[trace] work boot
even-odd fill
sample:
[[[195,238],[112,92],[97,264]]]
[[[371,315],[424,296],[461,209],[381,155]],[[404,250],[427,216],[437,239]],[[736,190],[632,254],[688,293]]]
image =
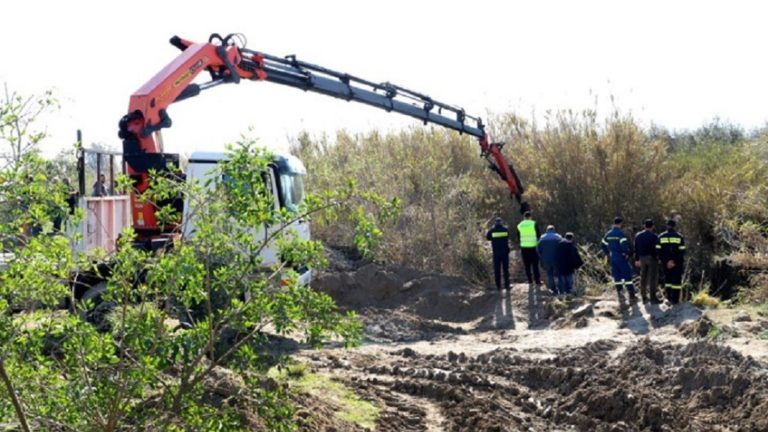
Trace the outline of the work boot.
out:
[[[624,311],[629,308],[628,307],[627,302],[626,304],[625,299],[622,292],[618,292],[618,299],[619,307],[620,311]]]

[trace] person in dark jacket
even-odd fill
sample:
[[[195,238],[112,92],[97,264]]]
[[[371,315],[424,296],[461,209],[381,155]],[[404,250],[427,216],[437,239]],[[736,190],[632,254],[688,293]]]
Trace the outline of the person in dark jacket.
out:
[[[557,250],[562,238],[555,230],[554,225],[549,225],[546,230],[545,234],[541,236],[538,241],[537,248],[538,255],[547,275],[547,286],[554,295],[558,293],[556,282]]]
[[[651,219],[647,219],[644,223],[645,229],[635,236],[635,265],[639,268],[640,274],[640,290],[643,303],[650,301],[650,302],[656,304],[660,302],[657,292],[658,278],[658,259],[656,247],[658,243],[658,237],[654,230],[654,223]]]
[[[631,252],[629,242],[626,236],[622,230],[623,218],[617,216],[614,220],[614,226],[604,236],[602,240],[602,247],[603,251],[609,258],[614,284],[621,304],[623,301],[622,289],[626,287],[631,302],[635,302],[636,298],[635,291],[632,279],[632,269],[629,263],[630,253]]]
[[[571,294],[573,289],[575,271],[584,264],[577,249],[573,242],[574,235],[569,231],[559,243],[557,248],[556,259],[557,268],[559,283],[559,295]]]
[[[486,239],[491,242],[493,253],[493,263],[495,283],[498,291],[501,291],[501,273],[503,270],[504,280],[504,290],[510,290],[509,263],[509,255],[510,249],[509,245],[510,237],[508,228],[504,226],[501,218],[496,216],[494,226],[487,232]]]
[[[106,185],[106,179],[105,174],[101,173],[103,174],[99,174],[98,180],[94,183],[92,195],[95,197],[101,197],[108,196],[109,192]]]
[[[664,286],[666,290],[667,298],[671,304],[676,304],[680,301],[682,289],[682,280],[684,272],[684,258],[686,247],[683,236],[676,231],[676,220],[670,219],[667,223],[667,230],[663,233],[659,235],[659,242],[656,246],[664,275]]]

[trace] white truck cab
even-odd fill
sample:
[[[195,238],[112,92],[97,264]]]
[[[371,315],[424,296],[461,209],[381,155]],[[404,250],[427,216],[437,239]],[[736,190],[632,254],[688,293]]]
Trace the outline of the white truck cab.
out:
[[[297,158],[288,154],[276,154],[267,174],[268,188],[271,192],[275,210],[286,209],[290,212],[297,212],[304,198],[304,179],[306,175],[306,170],[302,162]],[[218,152],[194,152],[188,160],[186,174],[188,181],[196,181],[202,183],[217,173],[217,164],[227,158],[226,153]],[[310,240],[310,227],[306,218],[300,218],[290,224],[291,231],[295,233],[302,240]],[[184,201],[183,219],[183,236],[193,236],[195,229],[194,219],[189,207],[189,201]],[[279,263],[278,251],[275,244],[268,244],[262,253],[263,266],[271,266]],[[283,227],[277,226],[262,226],[253,228],[254,235],[266,240],[273,231]],[[308,284],[311,280],[311,270],[305,267],[293,268],[299,275],[299,283]]]

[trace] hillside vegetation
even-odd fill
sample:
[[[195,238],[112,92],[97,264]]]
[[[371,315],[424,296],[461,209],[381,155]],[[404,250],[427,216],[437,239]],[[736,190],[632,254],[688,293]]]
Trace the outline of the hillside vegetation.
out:
[[[743,298],[760,302],[768,292],[765,279],[768,214],[766,132],[749,133],[716,120],[694,131],[672,132],[655,127],[645,128],[631,116],[617,113],[600,120],[593,111],[549,113],[542,125],[511,113],[494,116],[489,127],[492,138],[507,142],[504,151],[527,187],[526,196],[540,225],[554,224],[560,232],[573,231],[585,248],[597,243],[615,215],[624,216],[628,235],[640,229],[645,218],[653,218],[660,228],[666,219],[674,216],[689,245],[689,287],[708,287],[721,294],[732,295],[737,287],[748,285],[756,289],[740,291]],[[510,226],[521,219],[502,182],[486,168],[473,138],[436,128],[416,128],[389,134],[375,131],[355,136],[342,131],[333,138],[300,135],[293,144],[293,151],[305,162],[311,175],[308,184],[314,193],[336,189],[352,178],[364,188],[388,197],[401,199],[401,214],[385,233],[377,252],[377,259],[388,262],[400,262],[425,270],[461,275],[480,281],[488,280],[489,253],[483,235],[493,217],[500,214]],[[313,221],[314,233],[321,239],[337,246],[350,246],[354,236],[352,218],[318,218]]]

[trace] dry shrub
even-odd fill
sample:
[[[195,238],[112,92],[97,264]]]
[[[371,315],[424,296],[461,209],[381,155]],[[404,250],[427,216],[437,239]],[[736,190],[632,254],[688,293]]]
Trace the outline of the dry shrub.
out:
[[[605,259],[598,246],[588,244],[579,246],[579,252],[584,264],[576,273],[576,280],[577,294],[586,294],[592,296],[598,296],[605,292],[608,282],[612,280],[610,272]]]
[[[667,205],[679,215],[680,229],[686,236],[689,258],[697,267],[710,268],[712,256],[739,254],[746,252],[750,254],[765,249],[765,227],[768,222],[768,200],[764,183],[768,172],[766,161],[759,158],[755,146],[749,143],[730,143],[707,142],[687,151],[674,153],[665,164],[673,177],[665,185],[662,196]]]
[[[527,198],[539,215],[540,222],[555,225],[560,232],[572,231],[588,242],[597,243],[610,226],[614,215],[624,215],[629,227],[639,226],[646,217],[657,217],[662,213],[658,198],[664,178],[664,170],[661,165],[665,156],[664,146],[658,141],[651,141],[632,118],[615,113],[602,124],[598,122],[593,111],[574,112],[562,111],[548,115],[542,127],[510,114],[498,116],[494,124],[497,134],[509,143],[506,152],[518,168],[522,179],[528,186]]]
[[[643,129],[631,116],[616,112],[599,122],[593,110],[579,112],[563,111],[549,113],[541,125],[510,113],[495,116],[490,123],[491,137],[508,142],[503,151],[515,167],[527,189],[525,195],[541,228],[552,223],[560,233],[572,230],[580,243],[598,244],[616,214],[624,216],[627,236],[642,229],[642,220],[651,217],[662,231],[665,219],[675,217],[688,245],[688,264],[694,284],[710,281],[714,256],[727,257],[754,272],[766,270],[768,246],[768,153],[760,146],[767,135],[750,140],[738,128],[714,122],[696,131],[672,134],[659,128]],[[407,264],[426,270],[465,275],[474,280],[488,280],[490,253],[484,235],[493,216],[500,214],[511,228],[521,219],[502,182],[483,165],[475,139],[434,127],[384,134],[377,131],[353,136],[340,131],[334,139],[300,135],[292,150],[305,161],[310,173],[307,186],[316,193],[339,187],[348,177],[388,198],[399,197],[402,201],[402,214],[393,226],[388,227],[378,258]],[[314,234],[332,244],[351,245],[351,224],[343,218],[313,221]],[[583,249],[587,264],[578,277],[581,285],[600,287],[608,280],[598,247]]]
[[[291,150],[306,163],[309,172],[308,187],[316,193],[340,187],[349,178],[355,179],[361,188],[371,190],[387,198],[401,199],[401,213],[394,225],[387,227],[377,258],[385,261],[404,263],[424,270],[463,275],[474,280],[487,281],[489,254],[485,234],[494,215],[500,215],[510,223],[514,212],[511,200],[507,198],[502,185],[485,166],[478,154],[479,147],[473,138],[440,129],[413,128],[399,133],[382,134],[377,131],[355,136],[339,132],[333,144],[325,137],[313,137],[301,134]],[[335,245],[351,245],[351,223],[342,216],[336,220],[313,220],[313,232],[316,237]]]
[[[768,305],[768,270],[753,274],[750,278],[748,288],[740,290],[738,296],[739,301],[742,303],[754,305]]]

